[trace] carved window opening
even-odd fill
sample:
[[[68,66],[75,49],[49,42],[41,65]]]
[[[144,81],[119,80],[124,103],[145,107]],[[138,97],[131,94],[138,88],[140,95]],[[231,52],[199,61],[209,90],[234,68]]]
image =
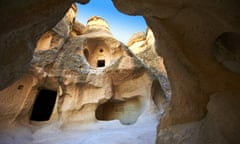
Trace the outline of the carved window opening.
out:
[[[97,63],[97,67],[104,67],[105,65],[105,60],[98,60]]]
[[[56,100],[57,94],[57,92],[52,90],[42,89],[38,94],[35,101],[32,112],[30,119],[30,120],[35,121],[48,121],[50,118],[52,114]]]

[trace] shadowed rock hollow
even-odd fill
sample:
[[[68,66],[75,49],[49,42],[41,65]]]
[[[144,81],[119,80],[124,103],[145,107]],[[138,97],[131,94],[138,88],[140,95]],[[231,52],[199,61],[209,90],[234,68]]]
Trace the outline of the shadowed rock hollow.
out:
[[[227,0],[197,1],[189,0],[185,1],[173,0],[169,1],[163,0],[152,0],[146,1],[140,0],[113,0],[115,5],[121,12],[133,15],[142,15],[153,32],[156,40],[155,43],[158,54],[163,57],[171,87],[172,92],[172,96],[170,104],[163,116],[160,124],[158,128],[158,136],[157,143],[197,143],[201,144],[210,143],[228,143],[235,144],[239,143],[240,126],[238,121],[240,118],[239,107],[240,97],[240,90],[239,62],[238,57],[240,25],[239,17],[240,13],[240,3],[235,0]],[[45,32],[51,29],[63,16],[73,1],[40,1],[28,2],[27,1],[1,1],[1,32],[0,39],[1,45],[0,52],[1,80],[0,88],[4,89],[18,79],[27,70],[31,60],[35,46],[39,37]],[[19,101],[18,104],[23,105],[22,98],[18,97]],[[27,83],[32,81],[29,77],[25,77]],[[7,113],[15,110],[9,109]],[[12,104],[11,99],[7,103]]]

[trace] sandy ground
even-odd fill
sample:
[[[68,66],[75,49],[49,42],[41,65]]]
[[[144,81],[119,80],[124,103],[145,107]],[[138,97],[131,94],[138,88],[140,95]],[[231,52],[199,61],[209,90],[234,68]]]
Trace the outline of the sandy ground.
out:
[[[146,118],[140,118],[135,124],[131,125],[122,125],[118,120],[110,121],[98,121],[97,123],[85,125],[81,124],[77,124],[65,127],[64,128],[59,126],[61,124],[56,123],[46,126],[40,128],[38,127],[34,127],[28,128],[20,126],[17,127],[12,130],[1,130],[0,135],[0,144],[154,144],[156,137],[156,128],[158,123],[158,119],[154,116],[149,116]]]

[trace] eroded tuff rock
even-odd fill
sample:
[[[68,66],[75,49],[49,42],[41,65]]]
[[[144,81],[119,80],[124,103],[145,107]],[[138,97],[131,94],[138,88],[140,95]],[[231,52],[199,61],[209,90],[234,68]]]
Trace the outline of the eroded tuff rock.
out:
[[[71,29],[71,25],[74,25],[75,9],[74,5],[66,15],[52,30],[45,33],[40,39],[36,48],[29,72],[24,74],[18,81],[0,92],[0,113],[1,127],[11,126],[15,124],[20,124],[29,127],[32,125],[43,125],[54,123],[60,123],[60,127],[66,127],[75,123],[79,124],[94,123],[99,120],[104,121],[117,120],[126,125],[135,123],[139,117],[148,114],[156,113],[158,109],[156,105],[160,106],[165,100],[164,94],[158,80],[128,49],[124,44],[113,38],[107,23],[104,19],[96,16],[89,19],[83,34],[77,33],[70,35],[76,29]]]
[[[240,118],[239,113],[234,110],[239,110],[239,105],[235,107],[231,107],[235,102],[239,102],[239,75],[227,67],[213,55],[215,40],[225,32],[233,32],[239,34],[239,2],[235,0],[192,1],[181,1],[173,0],[169,1],[161,0],[148,0],[150,1],[136,0],[129,1],[123,0],[114,0],[115,6],[122,12],[134,15],[142,15],[145,19],[153,31],[156,39],[156,49],[160,55],[164,58],[172,90],[172,101],[168,111],[165,115],[158,132],[159,134],[164,127],[168,129],[171,134],[178,134],[171,128],[179,124],[187,124],[201,119],[205,116],[207,108],[206,106],[209,99],[211,104],[216,107],[220,105],[219,101],[211,103],[211,96],[220,92],[223,99],[222,103],[226,112],[220,121],[216,121],[219,115],[214,115],[212,119],[215,125],[210,125],[211,130],[217,127],[220,132],[224,132],[223,138],[227,138],[229,142],[239,143],[239,122],[235,120]],[[43,33],[49,30],[62,18],[64,14],[71,5],[72,1],[61,0],[59,1],[50,0],[38,1],[30,1],[26,2],[14,0],[15,1],[9,1],[3,0],[0,5],[1,15],[1,33],[0,38],[1,46],[0,50],[1,68],[1,80],[0,88],[2,89],[18,79],[26,70],[31,60],[32,54],[38,39]],[[238,132],[234,134],[231,130],[222,128],[222,121],[226,122],[229,118],[232,126]],[[222,110],[216,109],[215,114],[221,114]],[[184,139],[178,143],[185,143],[189,139]],[[174,136],[168,138],[173,141],[176,140]],[[159,136],[158,141],[165,139]],[[230,98],[233,93],[234,99]],[[163,144],[168,142],[162,141]]]
[[[220,36],[226,32],[231,32],[239,34],[239,16],[240,12],[239,9],[240,3],[234,0],[226,1],[178,1],[174,0],[170,1],[161,0],[157,1],[153,0],[147,1],[140,0],[140,1],[135,0],[130,2],[126,0],[113,0],[116,7],[122,12],[134,15],[143,15],[148,25],[152,30],[156,39],[156,49],[159,55],[163,57],[166,68],[171,85],[172,95],[171,103],[167,111],[164,115],[158,129],[158,139],[157,143],[173,143],[177,141],[180,143],[206,143],[202,141],[191,141],[192,139],[176,139],[182,137],[186,137],[191,134],[191,129],[186,133],[183,132],[184,128],[179,129],[184,133],[175,130],[174,126],[181,124],[185,124],[186,129],[188,123],[199,121],[210,115],[211,108],[207,107],[208,103],[216,106],[225,105],[227,110],[233,112],[233,115],[227,112],[221,121],[219,118],[223,111],[219,109],[215,109],[215,115],[208,119],[207,123],[213,121],[214,125],[209,125],[208,130],[214,129],[220,132],[221,136],[229,143],[239,143],[239,122],[235,120],[240,118],[240,114],[234,110],[239,108],[230,106],[239,100],[240,92],[240,84],[239,86],[240,75],[233,71],[238,70],[238,60],[234,60],[239,55],[235,53],[234,55],[223,53],[217,53],[224,57],[217,60],[214,53],[216,46],[216,39],[219,43],[219,38],[228,39]],[[221,91],[221,95],[226,101],[221,104],[212,102],[212,95]],[[233,131],[229,129],[223,128],[225,124],[220,121],[226,122],[231,116],[231,125],[234,125],[238,132]],[[205,132],[194,134],[195,138],[199,136],[210,140],[216,138],[209,135],[201,135]],[[166,139],[160,132],[165,129],[173,134]],[[228,51],[236,51],[232,45],[226,45]],[[233,37],[227,40],[233,42],[238,39]],[[234,101],[231,97],[232,92],[236,97]],[[218,143],[216,141],[212,143]]]
[[[8,86],[19,78],[28,70],[31,59],[38,40],[43,33],[52,29],[63,17],[74,1],[72,0],[62,0],[58,1],[52,0],[44,1],[40,0],[32,1],[20,1],[16,0],[12,1],[5,0],[1,0],[0,5],[0,14],[1,18],[0,29],[0,45],[1,43],[0,52],[0,82],[0,90]],[[83,4],[88,3],[88,0],[79,0],[77,1]]]
[[[151,29],[149,28],[147,28],[146,33],[144,32],[140,32],[134,33],[131,37],[128,42],[128,47],[144,64],[158,77],[162,87],[163,87],[165,94],[168,98],[169,99],[170,99],[171,93],[170,86],[167,75],[166,68],[165,69],[163,58],[159,56],[158,55],[156,52],[155,43],[155,39]]]

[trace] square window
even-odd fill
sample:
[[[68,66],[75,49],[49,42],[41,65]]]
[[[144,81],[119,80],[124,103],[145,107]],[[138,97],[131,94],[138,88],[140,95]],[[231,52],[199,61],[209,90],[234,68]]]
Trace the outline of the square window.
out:
[[[97,63],[97,67],[104,67],[105,65],[105,60],[98,60]]]

